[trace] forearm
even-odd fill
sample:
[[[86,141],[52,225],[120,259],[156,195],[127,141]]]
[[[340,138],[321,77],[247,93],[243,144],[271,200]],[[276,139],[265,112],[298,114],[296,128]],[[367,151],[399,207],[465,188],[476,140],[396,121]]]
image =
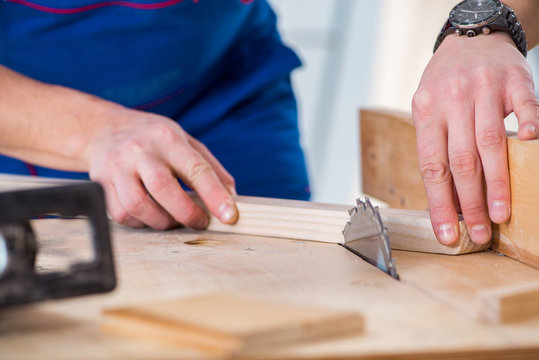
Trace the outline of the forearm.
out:
[[[78,171],[88,171],[88,165],[85,156],[86,147],[103,120],[99,115],[100,109],[108,109],[112,107],[119,106],[90,95],[64,87],[46,84],[31,79],[0,65],[0,125],[2,129],[0,133],[0,153],[41,165],[65,170]]]
[[[528,42],[528,48],[530,49],[538,45],[539,45],[539,0],[505,0],[503,2],[513,9],[517,16],[518,20],[522,25],[525,31]]]

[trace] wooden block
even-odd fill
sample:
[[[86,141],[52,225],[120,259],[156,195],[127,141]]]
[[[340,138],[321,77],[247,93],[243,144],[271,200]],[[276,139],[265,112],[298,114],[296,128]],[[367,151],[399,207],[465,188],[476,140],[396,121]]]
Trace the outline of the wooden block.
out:
[[[539,173],[539,140],[522,141],[513,135],[508,138],[508,156],[510,171],[511,193],[511,203],[512,213],[510,221],[499,226],[499,230],[495,235],[493,243],[493,249],[529,265],[539,268],[539,221],[537,221],[537,215],[539,211],[539,189],[538,185]]]
[[[428,204],[426,195],[419,170],[419,166],[417,154],[415,129],[410,114],[378,109],[361,109],[360,114],[360,126],[362,173],[362,185],[364,193],[388,203],[391,208],[422,210],[427,210]]]
[[[264,348],[301,342],[360,334],[364,328],[364,318],[358,313],[271,302],[250,297],[222,294],[212,294],[197,297],[144,304],[144,305],[107,310],[105,312],[108,321],[103,324],[104,331],[184,347],[192,347],[218,355],[242,354],[259,351]]]
[[[490,323],[512,323],[538,319],[539,317],[539,282],[531,283],[482,291],[479,297],[480,301],[480,308],[479,318]]]
[[[303,201],[256,197],[238,196],[235,198],[240,217],[235,225],[222,224],[219,220],[212,216],[207,230],[214,231],[286,238],[337,243],[342,243],[344,240],[342,232],[346,223],[350,218],[348,212],[352,205],[339,205],[325,204]],[[194,199],[199,205],[203,206],[199,198]]]
[[[453,246],[446,246],[439,243],[433,230],[428,212],[421,211],[394,209],[380,209],[380,213],[384,224],[388,230],[392,249],[422,252],[437,254],[456,255],[481,251],[490,248],[490,242],[480,245],[472,242],[467,231],[467,227],[461,217],[459,222],[460,234],[459,240]]]
[[[352,206],[342,205],[321,204],[312,202],[267,198],[239,196],[235,198],[240,214],[237,224],[231,225],[224,225],[212,216],[208,230],[213,231],[253,235],[277,237],[302,240],[328,242],[341,244],[345,242],[342,232],[346,223],[350,219],[348,211]],[[438,242],[432,228],[428,212],[381,208],[380,213],[383,223],[388,229],[391,245],[394,249],[454,255],[480,251],[489,247],[490,243],[479,245],[471,242],[464,222],[460,220],[460,239],[454,246],[448,247],[443,245]],[[195,198],[196,202],[200,203],[200,199]]]

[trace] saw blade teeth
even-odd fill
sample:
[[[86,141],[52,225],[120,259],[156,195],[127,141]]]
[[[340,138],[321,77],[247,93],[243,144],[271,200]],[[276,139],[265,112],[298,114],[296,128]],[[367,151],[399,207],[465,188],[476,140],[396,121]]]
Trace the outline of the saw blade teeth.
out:
[[[358,208],[363,209],[367,208],[366,207],[365,201],[364,203],[360,198],[357,198],[356,200],[356,204]]]
[[[351,228],[351,223],[349,220],[345,225],[344,230],[343,228],[342,234],[346,236],[346,235],[349,231],[350,226]]]
[[[383,223],[381,217],[381,216],[378,210],[378,208],[377,206],[374,210],[374,214],[373,214],[375,218],[377,223],[380,227],[380,231],[384,231]]]
[[[378,205],[374,207],[369,198],[366,196],[364,201],[358,198],[356,201],[357,207],[348,210],[350,218],[345,225],[343,231],[345,248],[348,244],[356,254],[358,254],[357,241],[363,239],[371,239],[365,244],[376,243],[378,247],[376,252],[372,251],[370,256],[364,254],[364,259],[370,259],[368,261],[374,264],[394,278],[399,279],[396,268],[394,259],[391,253],[391,248],[387,229],[383,224]],[[372,243],[374,237],[378,238]],[[379,255],[374,256],[375,252]]]

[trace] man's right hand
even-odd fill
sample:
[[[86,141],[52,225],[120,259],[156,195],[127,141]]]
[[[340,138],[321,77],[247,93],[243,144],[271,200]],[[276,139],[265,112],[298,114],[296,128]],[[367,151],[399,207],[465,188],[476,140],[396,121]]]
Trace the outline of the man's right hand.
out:
[[[106,118],[103,126],[97,129],[89,141],[84,156],[87,162],[90,178],[102,184],[105,190],[109,212],[116,222],[134,227],[149,226],[156,229],[167,229],[181,224],[194,229],[205,229],[208,224],[208,218],[202,209],[198,207],[180,185],[177,178],[181,179],[185,184],[199,195],[211,213],[224,223],[234,223],[238,215],[232,195],[236,195],[234,179],[202,143],[190,136],[175,121],[159,115],[114,106],[99,116]]]

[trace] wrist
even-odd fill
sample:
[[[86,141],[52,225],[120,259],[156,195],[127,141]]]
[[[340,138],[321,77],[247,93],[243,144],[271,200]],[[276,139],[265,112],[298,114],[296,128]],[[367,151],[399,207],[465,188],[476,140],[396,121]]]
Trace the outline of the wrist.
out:
[[[121,105],[102,99],[96,96],[61,86],[49,85],[50,87],[50,98],[54,99],[54,112],[58,118],[58,125],[56,135],[51,138],[47,145],[51,152],[56,153],[63,157],[71,159],[75,165],[77,171],[88,171],[89,167],[88,150],[91,145],[110,126],[110,121],[115,117],[110,114],[118,111],[123,108]]]

